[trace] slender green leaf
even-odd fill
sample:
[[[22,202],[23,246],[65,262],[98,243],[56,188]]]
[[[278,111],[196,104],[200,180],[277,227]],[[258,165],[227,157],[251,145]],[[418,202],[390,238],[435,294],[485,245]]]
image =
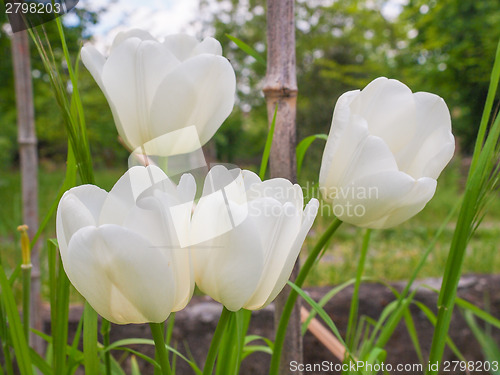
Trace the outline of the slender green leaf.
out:
[[[258,62],[264,65],[265,67],[266,63],[266,59],[261,55],[254,49],[246,43],[235,37],[228,34],[225,35],[232,41],[243,51],[250,56],[252,56]]]
[[[53,375],[54,373],[50,365],[35,351],[31,348],[30,349],[30,354],[31,360],[34,366],[35,366],[39,369],[42,374],[47,375]]]
[[[475,320],[472,312],[470,310],[465,312],[464,317],[471,330],[479,343],[484,354],[485,358],[487,362],[491,363],[500,359],[500,347],[496,342],[493,337],[483,332]],[[489,373],[496,375],[500,375],[500,369],[496,368],[497,369],[491,368]]]
[[[23,333],[23,328],[16,304],[9,282],[2,266],[0,268],[0,281],[1,295],[5,309],[7,318],[9,323],[10,335],[16,356],[19,369],[21,375],[31,375],[32,373],[31,361],[29,348]]]
[[[326,141],[329,137],[325,134],[314,134],[316,135],[312,135],[305,138],[298,144],[296,148],[297,168],[297,174],[299,177],[302,167],[302,165],[305,154],[313,142],[317,139],[322,139]]]

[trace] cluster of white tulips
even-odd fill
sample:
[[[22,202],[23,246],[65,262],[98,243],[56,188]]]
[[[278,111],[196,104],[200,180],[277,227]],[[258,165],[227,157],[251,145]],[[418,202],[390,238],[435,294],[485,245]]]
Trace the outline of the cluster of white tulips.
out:
[[[170,313],[184,308],[192,296],[194,285],[230,310],[259,309],[270,303],[286,284],[304,241],[318,211],[319,201],[313,198],[304,209],[302,187],[282,178],[263,181],[250,171],[215,166],[206,175],[203,189],[198,187],[192,174],[184,174],[176,185],[157,165],[132,167],[122,176],[109,193],[93,185],[84,185],[69,190],[61,199],[57,214],[57,235],[64,268],[71,282],[99,314],[110,321],[121,324],[165,321]],[[434,194],[438,176],[454,154],[454,144],[448,107],[440,97],[427,93],[412,93],[408,87],[397,81],[379,77],[362,90],[347,92],[338,100],[322,162],[319,181],[326,202],[338,206],[361,205],[364,209],[356,214],[339,215],[339,219],[362,227],[385,228],[397,225],[421,211]],[[117,35],[107,59],[90,45],[83,48],[81,57],[107,98],[120,136],[130,149],[143,154],[167,157],[196,151],[212,137],[234,107],[235,75],[218,42],[211,37],[199,42],[187,35],[173,35],[160,42],[144,31],[133,30]],[[373,195],[344,194],[359,189],[377,192]]]

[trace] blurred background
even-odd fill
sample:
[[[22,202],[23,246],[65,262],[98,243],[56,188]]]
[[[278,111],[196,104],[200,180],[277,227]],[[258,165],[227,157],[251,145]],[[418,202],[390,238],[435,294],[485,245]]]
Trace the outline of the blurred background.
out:
[[[494,0],[297,0],[296,7],[297,72],[299,91],[297,121],[298,141],[312,134],[328,133],[334,106],[338,97],[346,91],[361,88],[379,75],[404,81],[413,91],[430,91],[444,98],[450,108],[457,145],[456,156],[439,181],[436,196],[421,214],[398,228],[374,233],[372,244],[374,248],[367,265],[367,275],[392,281],[406,278],[435,232],[460,196],[487,92],[496,46],[500,37],[500,3]],[[118,31],[136,27],[147,29],[158,38],[170,33],[185,32],[201,38],[212,35],[222,43],[224,54],[235,68],[237,80],[237,101],[232,113],[205,149],[219,161],[233,163],[250,170],[259,166],[267,132],[266,106],[261,89],[266,67],[239,49],[226,35],[231,35],[247,43],[266,57],[266,6],[264,0],[150,0],[144,1],[120,0],[106,2],[81,0],[76,8],[64,17],[67,41],[72,56],[76,57],[83,43],[92,43],[104,53]],[[20,257],[16,227],[22,220],[14,85],[8,22],[4,10],[0,9],[0,224],[0,249],[7,264],[14,265]],[[67,146],[67,134],[48,79],[34,45],[31,54],[38,150],[40,158],[40,213],[44,216],[55,197],[63,179]],[[110,109],[103,95],[87,70],[81,66],[79,89],[83,100],[98,184],[108,190],[127,167],[128,153],[118,141]],[[361,243],[360,230],[346,224],[310,282],[319,285],[337,283],[352,278],[356,265],[356,255]],[[497,256],[500,234],[500,202],[495,199],[470,247],[465,265],[465,272],[488,273],[500,271],[500,261]],[[316,140],[306,155],[299,182],[312,187],[317,181],[324,141]],[[442,273],[453,228],[453,218],[440,240],[421,276],[436,276]],[[44,27],[64,71],[63,57],[54,23],[47,23]],[[324,214],[313,228],[308,244],[312,243],[330,219]],[[47,235],[53,235],[54,226],[50,224]]]

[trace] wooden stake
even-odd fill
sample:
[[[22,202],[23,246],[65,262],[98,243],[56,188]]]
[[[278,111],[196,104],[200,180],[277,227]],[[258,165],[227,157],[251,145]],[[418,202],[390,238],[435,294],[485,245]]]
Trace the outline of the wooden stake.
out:
[[[29,225],[29,237],[33,238],[38,228],[38,166],[37,143],[34,121],[34,113],[29,44],[27,32],[23,30],[12,34],[12,54],[14,71],[17,113],[18,135],[22,188],[23,223],[17,223]],[[39,246],[33,246],[31,256],[33,266],[31,276],[31,299],[30,326],[35,329],[42,330],[42,323],[39,309],[40,305],[40,283]],[[43,344],[37,335],[31,334],[32,346],[41,354]]]
[[[282,177],[296,183],[296,157],[295,153],[296,139],[296,124],[295,126],[297,88],[296,75],[295,44],[294,0],[267,0],[267,71],[263,91],[266,98],[269,122],[271,124],[276,105],[278,105],[274,136],[270,156],[270,171],[271,177]],[[290,361],[296,361],[302,364],[302,337],[300,331],[300,311],[298,302],[291,316],[280,365],[280,374],[289,374]],[[275,327],[277,326],[290,289],[287,285],[275,301]],[[299,266],[297,261],[290,279],[295,280],[298,273]]]

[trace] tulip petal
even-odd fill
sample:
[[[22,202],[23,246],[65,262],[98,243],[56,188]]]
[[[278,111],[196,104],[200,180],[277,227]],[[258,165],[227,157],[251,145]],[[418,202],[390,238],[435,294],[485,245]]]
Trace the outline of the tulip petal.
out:
[[[350,119],[351,115],[350,110],[350,104],[355,97],[359,94],[359,90],[353,90],[345,93],[339,97],[335,107],[329,134],[322,158],[319,179],[320,186],[334,186],[340,183],[340,179],[347,167],[347,161],[350,160],[351,156],[354,151],[354,146],[358,144],[365,135],[365,128],[358,126],[351,129]],[[347,135],[343,134],[348,130],[350,131]]]
[[[429,183],[428,179],[416,181],[410,176],[402,172],[394,172],[390,171],[362,177],[357,180],[353,181],[351,189],[348,193],[340,196],[333,201],[333,211],[336,216],[343,221],[363,227],[374,228],[387,228],[386,224],[387,220],[380,220],[390,214],[399,207],[410,206],[421,204],[425,205],[434,193],[436,184]],[[421,187],[417,185],[425,181]]]
[[[405,198],[401,200],[399,205],[395,207],[385,216],[375,222],[366,225],[373,228],[389,228],[400,224],[414,216],[421,211],[434,195],[437,182],[433,179],[424,177],[417,180],[412,190],[407,194]]]
[[[106,94],[106,89],[104,83],[103,85],[102,76],[103,68],[105,64],[106,60],[104,56],[94,47],[91,45],[87,45],[82,48],[81,53],[81,57],[82,61],[85,66],[89,71],[100,88]]]
[[[131,30],[119,32],[115,37],[111,46],[111,51],[112,51],[120,44],[128,39],[132,38],[136,38],[142,41],[148,40],[153,41],[155,41],[155,39],[148,31],[140,29],[131,29]]]
[[[105,225],[98,228],[92,227],[83,228],[72,237],[68,250],[68,258],[64,265],[67,274],[72,283],[102,317],[118,324],[154,322],[163,322],[168,316],[173,306],[173,294],[171,290],[174,285],[171,259],[163,252],[150,246],[149,242],[141,236],[115,225]]]
[[[288,202],[283,205],[273,198],[262,198],[251,202],[250,214],[249,217],[255,221],[256,228],[259,234],[262,247],[264,251],[264,267],[259,284],[250,299],[246,302],[244,307],[253,310],[257,308],[261,308],[267,300],[275,287],[278,279],[282,272],[289,257],[297,256],[298,252],[293,247],[296,238],[296,234],[300,232],[302,219],[302,207],[297,208],[293,203]],[[260,215],[252,215],[253,210],[257,211]],[[289,254],[292,250],[295,254]]]
[[[85,226],[95,226],[98,220],[101,209],[107,196],[107,192],[93,185],[82,185],[71,189],[64,194],[59,203],[57,211],[56,226],[57,236],[62,258],[66,257],[68,243],[72,235]]]
[[[147,189],[153,185],[168,178],[160,168],[151,165],[147,167],[138,166],[130,168],[117,182],[109,193],[102,207],[99,219],[99,224],[115,224],[120,225],[127,217],[130,211],[136,204],[137,198]]]
[[[336,141],[340,143],[335,149],[336,153],[332,156],[325,153],[333,148],[328,149],[328,143],[323,159],[331,159],[333,164],[328,170],[326,167],[322,169],[323,175],[320,174],[320,186],[325,199],[330,201],[338,194],[346,194],[349,187],[350,182],[362,176],[389,171],[397,171],[398,167],[391,151],[383,139],[369,134],[366,121],[362,117],[354,116],[351,120],[350,126],[345,129]]]
[[[380,137],[387,143],[392,153],[396,154],[408,144],[411,142],[417,131],[416,112],[415,104],[411,90],[404,84],[396,80],[381,77],[376,79],[366,86],[355,99],[351,102],[351,109],[352,113],[357,114],[367,120],[369,133]]]
[[[206,37],[205,39],[194,48],[192,54],[191,52],[191,57],[200,54],[222,55],[222,47],[219,41],[211,37]]]
[[[265,307],[275,299],[284,287],[290,276],[306,237],[317,215],[319,204],[318,200],[313,198],[309,202],[306,207],[303,214],[302,223],[300,228],[282,266],[281,271],[275,281],[272,290],[269,294],[267,299],[264,303],[260,305],[260,308]]]
[[[423,92],[413,94],[416,104],[417,120],[419,125],[419,129],[413,140],[404,151],[402,155],[397,156],[400,165],[400,169],[415,178],[419,178],[425,176],[437,179],[441,172],[451,159],[453,155],[455,146],[454,138],[451,132],[451,119],[449,111],[443,99],[436,95]]]
[[[158,42],[147,40],[143,41],[137,38],[129,38],[118,44],[104,65],[102,76],[102,81],[106,89],[105,93],[113,113],[118,132],[131,149],[135,149],[156,136],[150,128],[149,111],[156,91],[162,80],[178,63],[174,56]]]
[[[250,200],[267,197],[271,197],[279,201],[281,205],[291,202],[297,209],[302,211],[303,205],[303,193],[301,187],[296,184],[292,184],[289,180],[282,178],[274,178],[261,183],[252,185],[247,193]]]
[[[260,280],[264,264],[263,251],[255,237],[257,230],[253,220],[246,219],[241,224],[219,236],[194,247],[192,251],[196,282],[201,291],[207,294],[230,310],[235,311],[241,309],[254,292]],[[193,218],[193,231],[203,230],[202,226],[206,225],[210,222],[199,215],[200,211],[195,211]],[[211,221],[218,221],[217,212],[212,212]],[[233,212],[238,210],[237,205],[230,205]]]
[[[192,56],[193,51],[199,43],[197,39],[192,36],[185,34],[175,34],[166,36],[163,42],[164,47],[168,50],[181,62],[186,60]]]
[[[161,81],[151,106],[151,132],[154,138],[181,128],[194,125],[198,130],[200,142],[203,146],[211,138],[232,110],[234,104],[235,88],[235,75],[230,63],[223,57],[203,54],[189,59],[175,68]],[[185,150],[189,152],[193,150]]]

